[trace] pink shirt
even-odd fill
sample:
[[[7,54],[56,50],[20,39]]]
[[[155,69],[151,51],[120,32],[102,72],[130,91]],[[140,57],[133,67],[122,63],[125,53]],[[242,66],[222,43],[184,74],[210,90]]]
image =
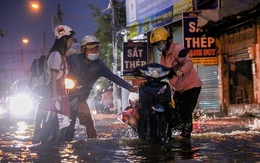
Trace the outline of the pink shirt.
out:
[[[161,55],[161,64],[167,67],[173,67],[175,73],[178,70],[182,71],[184,74],[184,76],[183,77],[179,77],[175,76],[171,79],[170,78],[170,83],[178,92],[182,92],[189,89],[197,87],[199,87],[203,84],[202,83],[195,69],[191,59],[188,54],[186,57],[182,58],[178,58],[179,51],[185,48],[180,44],[175,42],[172,42],[168,51],[166,54],[166,56]]]

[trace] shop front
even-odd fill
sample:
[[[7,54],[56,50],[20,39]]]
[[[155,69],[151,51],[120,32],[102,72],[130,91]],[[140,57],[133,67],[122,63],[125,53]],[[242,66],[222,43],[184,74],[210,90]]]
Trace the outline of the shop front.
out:
[[[221,68],[222,95],[223,109],[226,110],[229,115],[236,113],[243,114],[246,112],[252,112],[247,109],[253,110],[251,109],[260,107],[257,105],[260,103],[259,94],[259,86],[260,80],[259,75],[260,71],[259,64],[260,66],[259,57],[259,37],[258,39],[259,31],[259,22],[252,18],[232,26],[227,26],[223,31],[217,38],[217,45],[218,53],[220,57],[221,61],[219,65]]]

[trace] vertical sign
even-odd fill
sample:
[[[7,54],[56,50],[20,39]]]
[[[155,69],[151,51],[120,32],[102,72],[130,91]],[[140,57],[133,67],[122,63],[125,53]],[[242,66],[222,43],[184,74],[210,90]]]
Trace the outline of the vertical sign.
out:
[[[142,66],[146,64],[147,64],[147,43],[136,43],[130,42],[128,43],[124,43],[123,52],[123,74],[126,75],[130,72],[136,67],[138,66]]]
[[[217,65],[217,59],[215,45],[215,39],[207,33],[203,31],[197,26],[198,24],[198,12],[184,12],[183,15],[183,30],[184,46],[189,49],[190,49],[190,53],[189,53],[192,60],[195,64],[210,65]]]

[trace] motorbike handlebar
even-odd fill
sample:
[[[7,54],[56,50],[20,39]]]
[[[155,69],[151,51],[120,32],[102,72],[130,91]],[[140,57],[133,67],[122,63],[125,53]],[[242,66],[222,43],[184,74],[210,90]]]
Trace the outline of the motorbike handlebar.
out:
[[[153,79],[160,80],[168,78],[168,79],[172,78],[175,74],[175,73],[172,68],[169,68],[157,63],[151,63],[143,66],[139,66],[135,68],[132,72],[132,75],[135,77],[143,77],[147,79]],[[155,77],[151,76],[150,76],[144,73],[144,71],[149,72],[149,68],[150,70],[151,68],[158,69],[156,68],[161,68],[162,73],[166,73],[164,74],[159,74],[159,73],[155,75],[160,75]]]
[[[165,71],[170,71],[169,73],[161,77],[161,79],[164,78],[169,78],[169,79],[173,77],[173,76],[177,74],[172,70],[174,69],[166,67],[165,66],[157,63],[149,63],[151,64],[147,64],[143,66],[138,66],[131,71],[127,73],[126,73],[122,76],[128,76],[141,77],[145,77],[141,71],[144,70],[148,70],[148,67],[157,68],[162,68],[162,71],[167,72]]]

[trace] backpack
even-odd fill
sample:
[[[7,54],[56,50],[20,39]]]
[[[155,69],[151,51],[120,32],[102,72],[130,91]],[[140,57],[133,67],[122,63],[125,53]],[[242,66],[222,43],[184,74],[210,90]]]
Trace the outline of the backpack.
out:
[[[29,85],[28,85],[30,89],[32,89],[39,85],[44,84],[47,82],[47,71],[46,73],[47,60],[49,55],[43,55],[38,58],[34,59],[32,63],[31,64],[30,68]]]
[[[44,75],[45,71],[45,62],[47,58],[47,56],[43,55],[39,58],[34,59],[30,67],[31,78],[32,77],[39,77],[43,75]]]

